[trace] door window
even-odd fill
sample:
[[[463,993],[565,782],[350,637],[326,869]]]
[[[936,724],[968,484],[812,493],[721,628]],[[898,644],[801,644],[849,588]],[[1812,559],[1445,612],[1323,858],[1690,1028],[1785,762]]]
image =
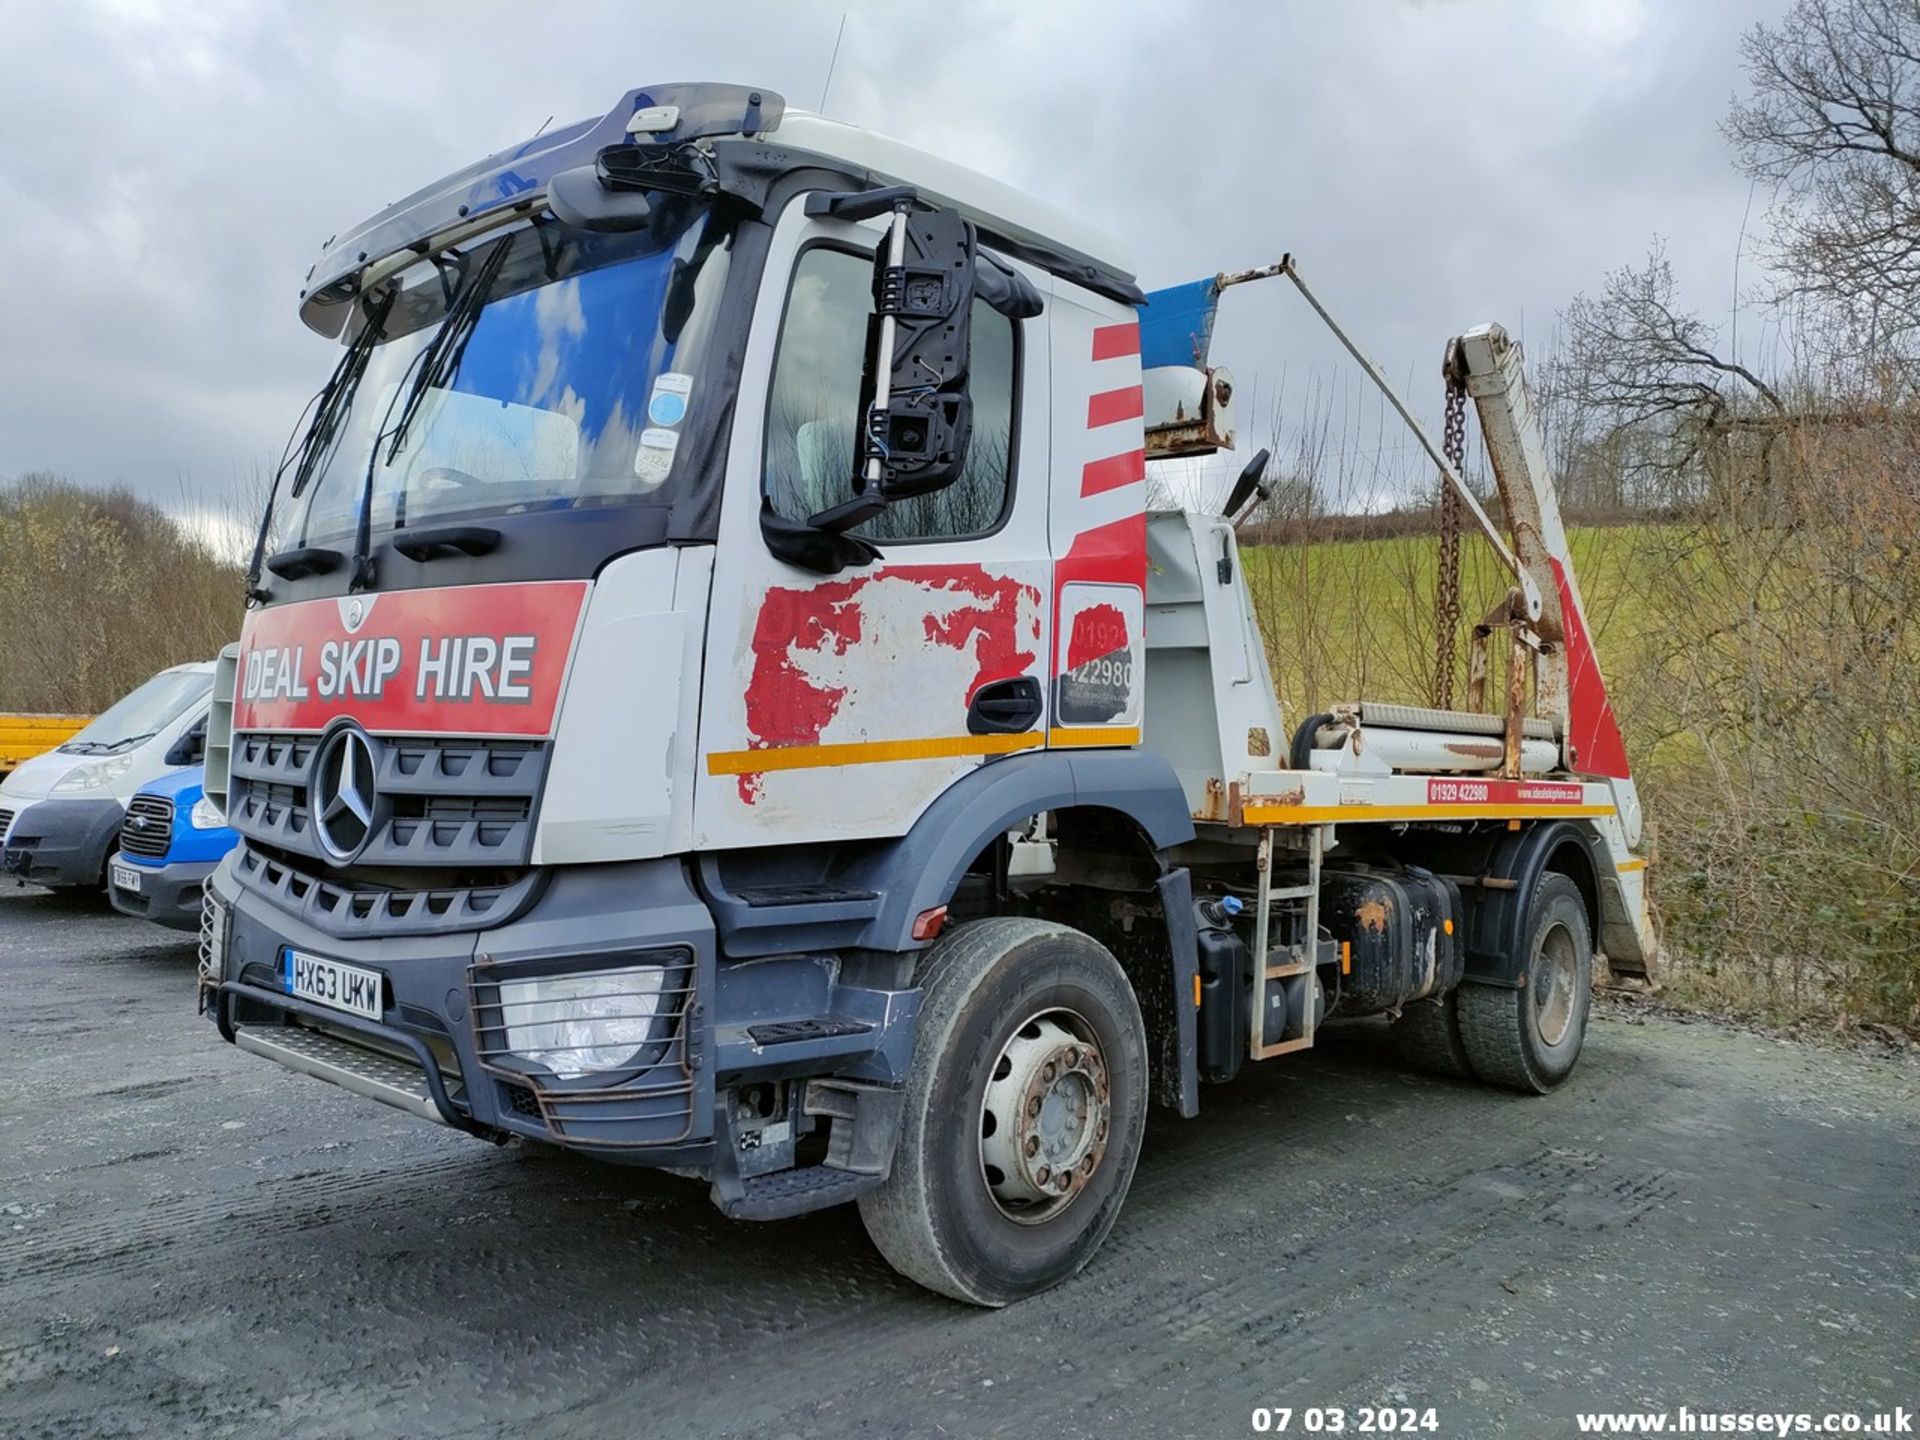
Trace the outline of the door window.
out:
[[[858,404],[868,322],[872,312],[872,257],[817,244],[802,253],[795,268],[773,372],[765,460],[766,489],[776,513],[798,522],[849,497],[853,473]],[[908,541],[958,538],[984,534],[998,527],[1009,501],[1014,433],[1014,392],[1017,345],[1013,322],[976,298],[973,304],[969,387],[973,402],[973,429],[964,474],[943,490],[898,501],[852,532],[875,541]]]

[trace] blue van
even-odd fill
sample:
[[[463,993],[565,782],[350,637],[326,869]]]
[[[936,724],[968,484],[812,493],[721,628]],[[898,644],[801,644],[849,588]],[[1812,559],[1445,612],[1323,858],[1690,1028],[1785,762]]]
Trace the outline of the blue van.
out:
[[[117,850],[107,865],[110,898],[117,910],[182,930],[199,929],[204,882],[239,838],[221,812],[203,795],[204,765],[196,764],[145,784],[129,799]]]

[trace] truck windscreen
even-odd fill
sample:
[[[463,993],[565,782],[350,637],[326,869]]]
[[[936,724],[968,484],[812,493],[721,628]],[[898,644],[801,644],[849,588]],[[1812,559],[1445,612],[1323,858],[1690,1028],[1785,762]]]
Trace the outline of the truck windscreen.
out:
[[[334,545],[354,532],[372,463],[370,528],[376,533],[421,524],[635,500],[668,501],[683,478],[675,462],[723,291],[729,246],[723,227],[702,208],[687,206],[635,234],[587,234],[549,222],[475,245],[467,255],[418,264],[406,276],[327,453],[277,529],[283,545]],[[450,308],[475,279],[489,280],[477,318],[437,364],[430,352]],[[498,269],[485,263],[495,245],[507,247]],[[424,365],[433,383],[412,395]]]

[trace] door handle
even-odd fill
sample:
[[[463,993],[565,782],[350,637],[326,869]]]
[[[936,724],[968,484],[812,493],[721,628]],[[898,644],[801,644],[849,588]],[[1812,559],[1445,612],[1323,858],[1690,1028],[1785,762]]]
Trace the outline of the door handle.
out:
[[[999,734],[1024,732],[1034,727],[1042,717],[1044,705],[1041,685],[1036,677],[1023,676],[984,684],[976,691],[968,708],[967,725],[969,734]]]

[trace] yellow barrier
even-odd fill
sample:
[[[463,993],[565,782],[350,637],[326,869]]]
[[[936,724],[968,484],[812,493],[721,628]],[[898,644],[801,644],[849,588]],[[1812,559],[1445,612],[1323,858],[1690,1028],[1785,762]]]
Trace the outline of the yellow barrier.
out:
[[[93,716],[61,714],[0,714],[0,774],[5,774],[24,761],[59,746],[90,722]]]

